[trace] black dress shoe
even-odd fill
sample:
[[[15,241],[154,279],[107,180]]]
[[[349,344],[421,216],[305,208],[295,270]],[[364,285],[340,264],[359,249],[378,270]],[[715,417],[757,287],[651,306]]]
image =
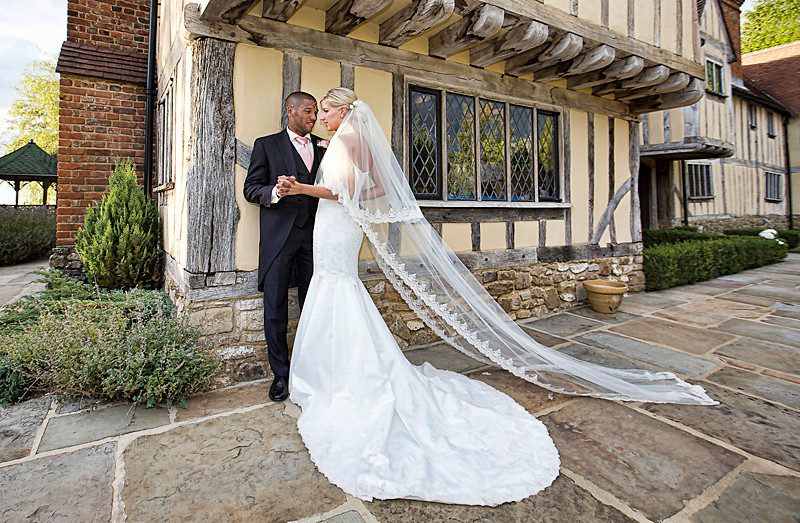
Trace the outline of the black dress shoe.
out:
[[[269,396],[271,400],[276,401],[283,401],[289,397],[289,393],[288,382],[287,378],[283,377],[276,377],[273,381],[270,387],[269,392]]]

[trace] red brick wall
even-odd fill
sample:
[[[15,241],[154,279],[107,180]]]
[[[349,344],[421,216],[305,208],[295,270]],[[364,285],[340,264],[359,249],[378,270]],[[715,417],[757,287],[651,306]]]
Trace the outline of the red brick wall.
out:
[[[67,17],[67,40],[74,42],[101,45],[128,52],[136,51],[147,52],[149,19],[149,0],[68,0]]]
[[[741,66],[741,38],[740,25],[742,0],[722,0],[720,3],[724,21],[731,39],[733,50],[737,58],[735,62],[731,64],[731,75],[741,78],[743,76]]]
[[[57,245],[72,245],[78,228],[83,222],[85,209],[100,199],[107,189],[109,176],[117,159],[131,158],[136,166],[139,182],[142,183],[145,134],[145,88],[129,84],[108,82],[66,74],[60,77],[60,94],[57,223]]]

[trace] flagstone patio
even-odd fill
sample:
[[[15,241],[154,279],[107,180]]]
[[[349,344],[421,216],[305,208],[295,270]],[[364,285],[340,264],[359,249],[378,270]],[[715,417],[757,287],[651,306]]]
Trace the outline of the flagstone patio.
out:
[[[408,360],[462,372],[507,393],[547,425],[562,457],[562,474],[553,485],[538,495],[496,507],[473,507],[404,500],[359,501],[329,483],[315,468],[296,430],[297,406],[268,401],[268,382],[253,382],[192,398],[187,409],[149,409],[122,404],[101,407],[84,401],[60,403],[49,397],[33,399],[0,411],[0,513],[3,521],[186,521],[297,521],[340,523],[428,521],[472,522],[477,521],[797,521],[800,517],[800,255],[792,255],[779,264],[676,289],[628,296],[617,315],[600,315],[585,307],[526,322],[522,326],[538,341],[580,358],[610,366],[672,371],[704,387],[721,405],[705,407],[612,402],[552,394],[495,367],[484,367],[444,344],[408,349]]]

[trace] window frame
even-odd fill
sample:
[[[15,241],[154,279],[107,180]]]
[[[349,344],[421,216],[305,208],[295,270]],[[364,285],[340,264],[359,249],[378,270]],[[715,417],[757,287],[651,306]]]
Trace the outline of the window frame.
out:
[[[565,139],[563,134],[564,124],[564,107],[543,103],[534,102],[528,99],[472,89],[448,83],[432,83],[428,80],[418,77],[406,76],[404,80],[403,129],[404,142],[402,146],[403,164],[408,177],[411,157],[410,94],[413,90],[420,89],[438,92],[439,98],[439,113],[440,137],[438,145],[441,149],[440,155],[441,161],[437,167],[441,188],[441,196],[437,198],[417,198],[421,207],[474,208],[569,208],[573,206],[566,196],[566,174],[563,160],[564,156]],[[449,199],[448,174],[446,166],[447,161],[446,134],[446,97],[447,93],[474,98],[475,115],[474,122],[476,128],[475,141],[476,197],[472,200]],[[482,182],[480,168],[480,132],[479,103],[480,99],[502,103],[504,107],[505,129],[505,166],[506,200],[482,200]],[[509,111],[510,105],[524,106],[532,109],[532,137],[534,149],[534,177],[536,201],[512,201],[511,170],[509,153],[510,141]],[[555,144],[558,161],[557,174],[560,202],[538,201],[538,144],[537,121],[539,110],[557,114],[556,123],[559,132]]]
[[[174,156],[175,138],[174,134],[175,126],[174,85],[174,79],[170,78],[157,104],[156,116],[157,120],[157,126],[155,189],[168,188],[169,184],[174,184],[175,168]]]
[[[767,134],[769,138],[776,138],[777,134],[775,124],[775,113],[768,110],[766,118],[767,122]]]
[[[428,195],[418,196],[414,191],[413,185],[411,189],[416,200],[425,201],[437,201],[443,198],[447,193],[446,181],[444,174],[444,152],[442,141],[443,123],[441,107],[442,107],[443,99],[440,92],[434,89],[422,86],[415,85],[409,87],[406,91],[406,112],[408,117],[403,119],[410,122],[411,106],[411,97],[414,91],[435,96],[437,101],[436,123],[435,127],[438,133],[436,143],[437,154],[440,161],[436,162],[436,175],[438,178],[438,193],[434,195]],[[406,167],[405,173],[410,185],[411,162],[412,126],[406,123],[405,137],[408,149],[407,156],[405,163]]]
[[[714,58],[706,57],[706,84],[705,91],[715,95],[723,97],[727,96],[726,91],[725,73],[723,64]],[[719,77],[719,86],[709,84],[708,69],[710,64],[712,67],[712,73],[711,78],[712,82],[717,82],[716,74],[718,71]]]
[[[685,169],[687,196],[688,200],[698,201],[715,199],[713,174],[711,163],[705,162],[687,162],[685,164]],[[694,176],[698,176],[698,181],[695,182]],[[692,167],[696,168],[693,173]],[[701,176],[707,180],[700,179]],[[703,168],[701,173],[699,168]]]
[[[765,182],[765,186],[764,197],[765,201],[774,202],[783,202],[783,178],[782,173],[770,171],[766,171],[764,176]],[[777,193],[775,194],[771,194],[771,189]]]
[[[757,121],[758,118],[757,113],[758,109],[756,105],[752,103],[747,103],[747,122],[749,130],[754,130],[758,128]]]

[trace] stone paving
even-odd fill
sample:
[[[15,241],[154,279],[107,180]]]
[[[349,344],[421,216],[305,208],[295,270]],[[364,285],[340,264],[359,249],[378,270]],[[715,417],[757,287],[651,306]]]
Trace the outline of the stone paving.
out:
[[[0,521],[295,521],[341,523],[428,521],[468,522],[487,521],[708,521],[800,521],[800,256],[792,255],[780,264],[676,289],[627,296],[619,313],[605,316],[583,307],[521,324],[539,342],[580,358],[617,367],[672,371],[706,388],[721,405],[708,407],[622,403],[550,393],[495,367],[484,367],[442,343],[408,350],[405,355],[416,365],[426,360],[436,366],[462,372],[508,394],[547,425],[562,457],[562,474],[549,489],[519,502],[489,508],[401,500],[360,501],[330,484],[315,468],[296,430],[297,407],[289,402],[274,404],[267,399],[268,381],[254,382],[193,397],[186,409],[145,408],[122,404],[97,406],[85,401],[59,402],[49,397],[32,399],[0,412]]]
[[[33,293],[43,289],[43,284],[33,282],[41,276],[35,274],[31,274],[32,270],[48,268],[48,259],[45,258],[22,264],[0,267],[0,307],[18,299],[25,295]]]

